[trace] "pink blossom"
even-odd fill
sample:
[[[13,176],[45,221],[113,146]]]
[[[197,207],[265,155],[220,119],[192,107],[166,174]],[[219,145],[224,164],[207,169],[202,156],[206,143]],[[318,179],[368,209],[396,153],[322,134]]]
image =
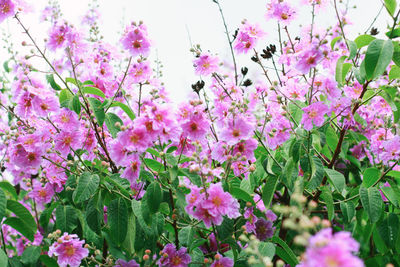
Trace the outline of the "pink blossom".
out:
[[[185,247],[181,247],[178,251],[176,248],[174,244],[168,243],[161,252],[161,257],[157,262],[158,266],[177,267],[187,267],[191,261],[191,256],[187,253],[187,249]]]
[[[212,56],[210,53],[204,52],[196,58],[193,62],[195,69],[196,76],[197,75],[202,75],[207,76],[217,71],[218,69],[218,65],[219,61],[218,57]]]
[[[254,128],[254,127],[250,122],[249,124],[249,120],[241,116],[239,116],[234,119],[229,120],[227,126],[222,129],[220,138],[229,144],[229,145],[233,145],[239,142],[239,141],[248,139],[252,136]]]
[[[227,257],[223,257],[218,253],[216,256],[216,260],[212,263],[210,267],[232,267],[234,266],[234,262],[231,258]]]
[[[149,56],[150,48],[150,42],[147,35],[147,30],[144,24],[139,24],[141,25],[137,26],[132,23],[131,25],[127,27],[121,41],[123,48],[128,50],[131,54],[133,56],[141,55],[145,57]]]
[[[57,256],[57,263],[62,267],[67,267],[68,265],[71,267],[79,267],[81,263],[82,259],[86,258],[89,254],[89,249],[81,247],[85,244],[85,240],[80,240],[76,234],[72,234],[64,233],[59,239],[50,246],[48,254],[50,257]]]
[[[295,20],[296,12],[293,7],[290,6],[287,2],[288,1],[276,0],[271,0],[267,5],[267,9],[266,18],[268,19],[272,18],[276,19],[281,22],[285,25],[288,25],[291,21]]]
[[[313,124],[318,127],[323,125],[324,121],[325,121],[324,116],[324,115],[328,113],[328,108],[322,101],[318,101],[302,109],[304,112],[301,123],[303,124],[304,128],[305,129],[309,131],[313,128]]]
[[[265,35],[265,33],[263,32],[258,24],[251,24],[246,21],[241,27],[234,42],[234,48],[237,53],[246,53],[250,50],[254,48],[258,40],[259,39]]]
[[[50,183],[46,183],[46,184],[43,188],[42,183],[39,182],[39,181],[35,180],[33,182],[33,189],[29,194],[29,196],[42,206],[47,203],[48,203],[52,200],[54,193],[53,187]]]
[[[129,77],[133,83],[145,83],[150,77],[152,73],[152,70],[148,61],[146,60],[144,61],[140,61],[133,64],[130,68],[128,73]]]
[[[77,130],[69,132],[65,130],[56,135],[55,140],[55,149],[60,152],[62,156],[67,156],[70,152],[71,148],[75,150],[81,148],[82,146],[82,134],[81,132]]]
[[[122,173],[121,177],[126,179],[130,181],[132,183],[131,184],[139,177],[140,169],[141,162],[139,156],[136,154],[132,154],[127,157],[125,165],[122,165],[126,167],[124,172]]]
[[[316,66],[320,61],[323,57],[323,56],[322,52],[315,46],[310,49],[304,50],[303,51],[299,53],[299,57],[297,62],[296,65],[296,69],[301,72],[301,73],[306,74],[310,71],[311,68]]]
[[[191,114],[188,121],[182,124],[181,126],[184,134],[188,136],[190,138],[194,140],[200,140],[204,138],[207,133],[209,129],[210,124],[208,120],[206,119],[204,114],[199,112],[194,113],[196,114]]]
[[[0,0],[0,23],[4,21],[7,18],[13,15],[14,15],[15,11],[14,12],[15,7],[14,3],[10,0]]]

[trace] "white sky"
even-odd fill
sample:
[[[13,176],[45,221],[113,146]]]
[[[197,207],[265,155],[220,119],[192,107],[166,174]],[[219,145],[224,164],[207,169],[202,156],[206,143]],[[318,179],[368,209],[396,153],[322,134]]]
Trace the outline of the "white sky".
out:
[[[164,75],[163,79],[172,99],[181,102],[191,90],[191,84],[198,80],[194,74],[192,63],[193,55],[189,52],[190,46],[188,31],[194,44],[201,44],[202,50],[210,50],[229,60],[229,52],[222,22],[219,13],[217,5],[210,0],[99,0],[103,22],[100,29],[106,40],[112,43],[119,42],[122,22],[126,22],[143,20],[147,26],[150,36],[154,43],[152,55],[157,53],[164,66],[163,71]],[[277,44],[276,24],[265,20],[266,4],[268,0],[220,0],[229,28],[233,32],[245,17],[251,22],[258,22],[268,34],[262,44],[272,43]],[[348,39],[354,39],[358,33],[364,32],[378,12],[381,6],[381,0],[350,0],[351,6],[357,5],[358,9],[351,9],[349,18],[353,22]],[[38,12],[42,10],[46,4],[48,0],[26,0],[34,6],[36,13],[20,16],[37,40],[43,40],[47,31],[38,22]],[[60,0],[64,18],[78,26],[79,18],[85,13],[89,0]],[[334,8],[330,4],[325,11],[316,17],[316,26],[332,25],[336,20]],[[7,23],[3,23],[0,27],[9,29],[18,48],[21,38],[21,30],[12,18]],[[391,20],[384,9],[376,23],[381,33],[385,33],[385,26]],[[309,24],[311,20],[310,12],[302,9],[299,20],[303,24]],[[238,58],[239,66],[244,65],[251,67],[256,67],[249,59],[251,55]],[[299,31],[299,25],[290,25],[289,29]],[[1,58],[7,60],[4,49],[0,52]],[[300,2],[297,0],[289,0],[289,2]]]

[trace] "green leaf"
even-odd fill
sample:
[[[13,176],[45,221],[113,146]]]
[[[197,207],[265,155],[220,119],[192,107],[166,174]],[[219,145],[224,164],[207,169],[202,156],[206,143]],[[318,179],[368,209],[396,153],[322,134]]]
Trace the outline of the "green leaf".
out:
[[[312,175],[310,180],[307,186],[310,190],[313,190],[317,188],[321,183],[323,179],[324,173],[324,169],[323,165],[321,161],[318,157],[314,156],[312,157],[311,166],[311,171],[312,169],[311,175]]]
[[[242,200],[246,202],[254,202],[254,201],[250,195],[250,194],[243,190],[235,186],[231,188],[230,192],[232,196],[239,200]]]
[[[360,187],[360,191],[359,192],[362,205],[365,209],[371,222],[374,223],[378,221],[380,217],[382,210],[383,201],[380,193],[378,189],[374,187],[367,188],[363,187]]]
[[[68,205],[64,206],[65,205],[59,205],[56,209],[56,227],[63,232],[71,233],[71,231],[77,226],[77,222],[78,216],[77,218],[77,213],[73,207]]]
[[[87,86],[82,88],[82,92],[86,94],[90,94],[102,97],[102,98],[106,98],[105,94],[99,89],[95,87],[91,87]]]
[[[362,61],[362,63],[360,67],[360,68],[353,68],[353,72],[355,77],[360,84],[364,84],[365,82],[365,68],[362,76],[361,74],[361,66],[364,66],[365,67],[364,61]]]
[[[354,59],[357,53],[357,46],[355,42],[350,40],[347,41],[347,42],[349,49],[350,54],[349,55],[348,60],[350,60]]]
[[[392,30],[392,29],[386,32],[385,34],[388,38],[393,39],[400,37],[400,28],[398,27],[396,28]]]
[[[47,81],[51,86],[54,90],[59,91],[61,90],[61,87],[55,82],[53,74],[48,74],[50,75],[46,75],[46,79]]]
[[[383,86],[379,88],[383,89],[383,91],[379,93],[379,95],[384,98],[387,103],[388,103],[392,110],[393,114],[394,123],[398,122],[400,118],[400,102],[396,101],[395,102],[397,92],[397,88],[395,87],[385,86]]]
[[[281,247],[277,247],[276,250],[277,255],[285,261],[292,266],[296,266],[299,263],[297,258],[293,251],[290,248],[285,242],[277,236],[275,236],[272,238],[272,242],[279,245]],[[281,248],[283,249],[278,249]]]
[[[0,266],[7,266],[8,262],[8,256],[6,254],[3,250],[2,248],[0,251]]]
[[[101,107],[102,103],[102,102],[95,98],[90,98],[92,97],[88,98],[90,105],[95,115],[97,122],[100,127],[102,127],[105,119],[105,113],[104,108]]]
[[[160,204],[162,200],[162,192],[160,186],[157,182],[153,182],[147,187],[146,191],[145,196],[144,196],[147,201],[148,206],[151,213],[156,213],[158,210],[160,206]]]
[[[35,220],[32,215],[27,208],[17,201],[9,200],[7,202],[7,209],[11,211],[12,212],[23,221],[26,226],[27,227],[35,233],[36,233],[37,227]]]
[[[65,105],[69,106],[68,105],[69,101],[73,96],[71,93],[68,89],[63,89],[60,91],[59,98],[59,102],[61,106],[66,107]]]
[[[393,42],[394,47],[394,51],[392,59],[395,64],[400,67],[400,44],[397,42]]]
[[[131,120],[134,120],[136,116],[135,115],[131,109],[126,105],[120,102],[116,101],[115,101],[109,106],[112,107],[120,107],[128,116]]]
[[[30,246],[26,248],[25,249],[22,255],[21,260],[25,265],[32,264],[36,263],[38,260],[40,256],[41,250],[41,248],[36,246]]]
[[[376,183],[379,179],[381,175],[381,174],[380,170],[374,167],[372,167],[366,169],[363,174],[363,180],[362,182],[363,186],[367,188],[370,187]]]
[[[391,68],[390,72],[389,73],[389,79],[391,80],[395,79],[399,79],[400,77],[400,67],[396,66],[398,65],[393,65]]]
[[[59,265],[58,265],[56,260],[52,258],[51,258],[47,255],[40,255],[39,260],[40,258],[40,261],[45,265],[43,266],[50,267],[59,267]]]
[[[266,181],[262,191],[262,199],[266,208],[269,208],[278,182],[278,177],[273,175],[269,175]]]
[[[395,13],[397,4],[396,1],[397,0],[386,0],[385,1],[384,0],[385,6],[389,14],[393,17]]]
[[[71,102],[71,107],[73,111],[79,115],[81,110],[81,104],[79,98],[79,96],[78,95],[74,95]]]
[[[388,216],[381,222],[377,228],[379,234],[382,238],[388,247],[396,247],[396,242],[398,237],[399,231],[399,222],[398,215],[393,213],[388,213]]]
[[[130,211],[128,218],[128,228],[127,232],[126,237],[122,245],[123,245],[123,248],[127,250],[130,254],[133,254],[135,251],[134,242],[135,244],[136,232],[136,220],[134,214],[131,212]]]
[[[376,39],[376,38],[370,35],[364,34],[366,35],[361,35],[356,38],[355,41],[354,41],[357,46],[358,50],[359,49],[370,44],[372,41]]]
[[[9,60],[8,60],[4,62],[3,65],[4,70],[8,73],[10,73],[10,69],[8,65],[9,64]]]
[[[185,247],[190,247],[190,246],[193,242],[195,238],[194,237],[195,232],[196,232],[194,228],[190,226],[185,226],[187,227],[184,227],[179,231],[178,236],[179,242]]]
[[[269,257],[271,260],[275,254],[275,247],[272,243],[268,242],[260,242],[258,246],[258,249],[261,255],[265,257]]]
[[[342,36],[338,36],[333,39],[332,40],[330,45],[332,50],[334,50],[334,47],[337,42],[341,39],[342,39]]]
[[[343,56],[338,59],[336,66],[335,78],[338,84],[341,86],[343,85],[343,81],[344,65],[344,61],[346,60],[347,56]]]
[[[46,229],[49,223],[49,221],[55,208],[59,205],[59,202],[52,202],[50,206],[51,207],[48,207],[44,210],[42,212],[39,219],[39,222],[42,227]]]
[[[0,221],[2,220],[5,215],[6,212],[7,202],[6,196],[3,190],[0,189]]]
[[[160,204],[159,211],[162,213],[166,215],[169,215],[170,214],[170,210],[169,206],[167,202],[163,202]]]
[[[350,223],[353,218],[355,214],[355,207],[353,202],[349,201],[345,202],[340,202],[340,208],[342,212],[342,214],[344,218],[345,222]]]
[[[124,241],[126,237],[127,230],[128,224],[128,211],[127,206],[125,202],[122,198],[118,198],[113,200],[108,208],[108,223],[110,227],[111,237],[116,244],[120,245]]]
[[[123,123],[123,122],[116,114],[109,112],[105,115],[105,123],[109,131],[113,138],[116,138],[117,134],[120,130],[120,128],[115,126],[115,125],[118,121],[122,127]]]
[[[16,230],[32,242],[34,241],[34,235],[36,232],[35,230],[35,232],[29,227],[27,225],[23,220],[17,217],[10,217],[5,220],[4,220],[3,224],[6,224],[10,226]]]
[[[3,182],[0,182],[0,188],[1,188],[5,191],[6,191],[11,194],[11,195],[16,201],[18,198],[18,196],[15,189],[13,185],[12,186],[9,182],[5,181],[1,181]]]
[[[325,174],[326,174],[329,181],[335,188],[338,192],[342,194],[345,187],[345,178],[342,173],[338,172],[338,171],[327,168],[325,168]]]
[[[69,77],[64,80],[68,83],[71,83],[78,87],[78,82],[79,84],[80,86],[81,84],[81,82],[79,81],[77,82],[74,78],[71,78]]]
[[[368,47],[365,58],[365,65],[366,75],[367,79],[372,80],[383,74],[387,67],[391,61],[394,52],[394,48],[393,44],[391,40],[385,40],[376,39],[371,42]]]
[[[98,234],[102,233],[101,232],[101,225],[103,221],[104,216],[103,215],[103,211],[100,206],[99,208],[97,205],[95,198],[91,198],[93,199],[90,199],[86,207],[85,217],[87,224],[92,231]]]
[[[96,174],[92,174],[88,172],[84,172],[80,177],[76,188],[73,194],[73,199],[75,203],[79,203],[85,201],[91,197],[92,196],[93,196],[99,186],[100,179],[98,175]]]
[[[164,168],[163,164],[160,163],[160,162],[153,159],[147,158],[145,158],[144,161],[146,166],[152,170],[158,172],[160,172]]]
[[[323,199],[326,204],[327,209],[328,213],[328,219],[331,221],[333,219],[334,215],[334,209],[332,193],[330,192],[328,188],[324,187],[322,190],[321,198]]]

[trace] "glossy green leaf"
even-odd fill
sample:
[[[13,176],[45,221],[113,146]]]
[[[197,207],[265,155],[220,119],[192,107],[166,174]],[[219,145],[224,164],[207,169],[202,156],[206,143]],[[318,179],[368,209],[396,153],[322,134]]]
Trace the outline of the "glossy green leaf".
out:
[[[95,87],[94,87],[87,86],[82,88],[82,92],[86,94],[90,94],[102,97],[102,98],[106,98],[105,94],[99,89]]]
[[[41,248],[37,246],[28,246],[24,251],[21,258],[22,263],[23,263],[27,265],[36,263],[39,259],[41,251]]]
[[[258,246],[258,250],[262,256],[267,257],[269,257],[271,259],[274,257],[275,253],[275,247],[272,243],[268,242],[260,242]]]
[[[275,236],[272,238],[272,242],[279,245],[280,247],[277,246],[276,249],[276,254],[285,261],[292,266],[296,266],[299,262],[295,254],[285,242],[277,236]]]
[[[375,167],[371,167],[366,169],[363,174],[363,186],[367,188],[370,187],[376,183],[379,179],[381,175],[381,174],[380,170]]]
[[[340,204],[340,208],[342,212],[342,214],[346,223],[350,223],[353,218],[354,218],[355,214],[355,207],[353,202],[349,201],[345,202],[341,202]]]
[[[56,260],[52,258],[47,255],[40,255],[39,260],[45,265],[43,266],[50,267],[59,267],[59,265],[58,265]]]
[[[113,239],[115,243],[119,245],[125,240],[127,231],[128,223],[128,210],[127,206],[125,202],[122,198],[118,198],[113,200],[110,204],[108,208],[108,223],[110,227],[111,234],[111,238]]]
[[[71,232],[77,225],[77,219],[78,219],[76,210],[71,206],[67,205],[66,206],[62,205],[59,205],[56,209],[56,225],[57,229],[61,230],[61,232],[66,232],[71,233]]]
[[[127,106],[127,105],[117,101],[115,101],[109,106],[114,107],[120,107],[128,116],[131,120],[134,120],[136,116],[135,115],[131,109],[131,108]]]
[[[382,238],[387,246],[390,247],[395,247],[399,232],[399,221],[398,214],[390,213],[388,213],[387,217],[378,225],[377,229],[379,234]]]
[[[25,237],[32,242],[34,241],[34,234],[37,233],[30,228],[32,227],[28,227],[26,223],[21,219],[17,217],[10,217],[3,221],[3,224],[6,224],[10,226],[16,230]]]
[[[325,168],[325,173],[327,176],[328,180],[335,188],[339,193],[343,193],[343,189],[345,188],[345,178],[343,174],[335,170],[327,168]]]
[[[389,14],[393,17],[395,13],[397,4],[396,1],[397,0],[384,0],[384,3],[387,10]]]
[[[81,104],[79,98],[79,96],[78,95],[74,95],[71,102],[71,109],[76,113],[79,115],[81,110]]]
[[[153,182],[146,188],[145,199],[147,200],[147,204],[149,209],[151,213],[156,213],[158,210],[160,206],[162,199],[162,192],[160,186],[158,182]]]
[[[11,194],[11,195],[14,199],[15,200],[19,199],[18,198],[17,192],[16,191],[13,185],[12,185],[7,181],[1,181],[0,184],[0,188],[1,188],[5,191]]]
[[[34,232],[36,232],[37,228],[37,226],[34,218],[27,208],[17,201],[9,200],[7,202],[7,209],[11,211],[12,212],[23,221],[26,226],[27,227]]]
[[[153,159],[147,158],[144,159],[145,166],[146,166],[152,170],[158,172],[162,171],[163,169],[164,171],[164,166],[160,162]]]
[[[338,59],[336,66],[335,78],[337,82],[340,86],[343,85],[343,74],[345,70],[344,69],[344,62],[347,58],[347,56],[343,56]]]
[[[2,220],[5,215],[6,212],[7,202],[6,196],[3,190],[1,188],[0,191],[0,221]]]
[[[362,205],[367,212],[369,218],[372,223],[374,223],[378,221],[381,215],[383,202],[381,195],[378,189],[374,187],[367,188],[363,187],[360,187],[360,191],[359,192]]]
[[[0,252],[0,266],[7,266],[8,264],[8,257],[5,252],[1,249]]]
[[[396,66],[398,65],[393,65],[391,68],[390,72],[389,73],[389,79],[391,80],[396,79],[400,79],[400,67]]]
[[[312,158],[311,165],[312,175],[310,180],[307,186],[310,190],[313,190],[317,188],[321,183],[323,179],[324,173],[324,169],[323,165],[321,161],[318,157],[314,156]]]
[[[84,172],[79,178],[77,186],[73,194],[73,199],[75,203],[79,203],[87,200],[92,196],[93,196],[99,186],[100,179],[98,175],[96,174],[92,174],[88,172]]]
[[[278,177],[273,175],[269,175],[262,190],[262,199],[265,206],[265,207],[269,207],[271,203],[273,196],[275,192],[276,187],[278,183]]]
[[[357,37],[354,41],[357,46],[358,50],[359,49],[370,44],[372,41],[376,39],[376,38],[370,35],[364,34],[366,35],[361,35]]]
[[[341,38],[342,40],[342,36],[338,36],[333,39],[332,40],[330,44],[332,50],[334,50],[335,45]]]
[[[54,79],[54,75],[52,74],[48,74],[50,75],[46,75],[46,79],[47,81],[54,90],[59,91],[62,89],[55,81]]]
[[[347,42],[349,49],[349,53],[348,60],[350,60],[354,59],[357,53],[357,46],[355,42],[350,40],[347,41]]]
[[[365,64],[366,76],[368,80],[372,80],[383,74],[387,67],[391,61],[393,55],[394,49],[393,44],[391,40],[384,40],[376,39],[371,42],[368,47],[365,58]]]
[[[120,130],[120,127],[117,127],[115,124],[118,122],[122,127],[123,123],[123,122],[116,114],[109,112],[106,114],[105,115],[105,123],[107,127],[108,130],[114,139],[117,135]]]
[[[331,221],[333,219],[334,215],[334,209],[332,193],[330,192],[328,188],[324,187],[322,190],[321,197],[326,204],[326,206],[328,214],[328,219]]]
[[[105,113],[104,108],[101,107],[102,103],[102,102],[95,98],[90,98],[92,97],[88,98],[90,105],[95,115],[97,122],[100,127],[102,127],[105,119]]]

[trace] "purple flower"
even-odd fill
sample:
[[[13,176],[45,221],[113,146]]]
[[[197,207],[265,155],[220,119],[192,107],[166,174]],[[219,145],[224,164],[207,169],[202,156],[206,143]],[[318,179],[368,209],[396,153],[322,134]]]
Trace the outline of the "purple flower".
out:
[[[7,17],[12,16],[14,13],[15,6],[13,2],[9,0],[0,0],[0,23],[4,21]]]
[[[274,229],[272,225],[272,222],[263,218],[259,218],[255,224],[255,230],[256,236],[259,240],[263,241],[267,239],[268,238],[272,238]]]
[[[191,258],[187,253],[187,249],[183,247],[178,250],[176,250],[176,248],[174,244],[167,244],[161,252],[162,257],[158,260],[157,264],[160,266],[175,267],[173,266],[180,267],[186,267],[191,262]]]
[[[56,241],[58,242],[53,243],[49,248],[48,254],[50,257],[54,256],[58,256],[57,263],[62,267],[67,267],[68,265],[71,267],[76,267],[80,266],[82,259],[88,256],[89,252],[87,248],[82,247],[85,242],[84,240],[79,240],[78,235],[74,234],[69,235],[68,233],[63,233],[65,234]]]
[[[217,259],[212,263],[210,267],[232,267],[234,266],[234,262],[231,258],[225,257],[223,257],[219,254],[217,254],[215,258]]]
[[[324,116],[324,115],[328,113],[328,108],[322,101],[318,101],[302,109],[304,112],[301,123],[303,124],[304,128],[305,129],[309,131],[313,128],[313,124],[318,127],[323,125],[324,121],[325,121]]]
[[[127,262],[121,259],[119,259],[114,263],[116,263],[115,267],[140,267],[140,265],[134,260],[130,260],[132,261]]]
[[[296,267],[318,267],[322,266],[343,267],[363,267],[364,265],[362,261],[352,253],[359,251],[359,245],[351,236],[349,232],[340,232],[332,234],[332,228],[328,228],[322,230],[312,237],[310,238],[309,243],[304,256],[304,260]]]

